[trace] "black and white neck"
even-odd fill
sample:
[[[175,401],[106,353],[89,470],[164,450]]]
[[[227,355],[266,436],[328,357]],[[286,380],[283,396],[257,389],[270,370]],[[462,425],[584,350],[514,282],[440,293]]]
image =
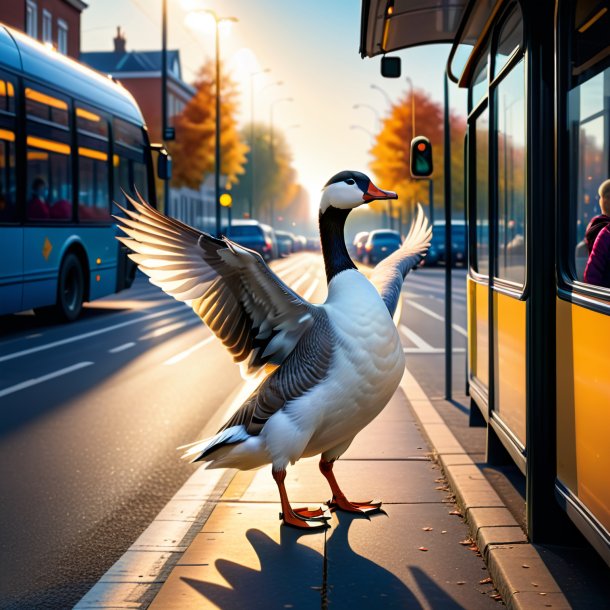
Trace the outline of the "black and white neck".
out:
[[[325,269],[328,283],[337,275],[343,271],[350,269],[358,269],[350,258],[345,244],[344,231],[345,222],[351,210],[335,208],[331,205],[323,211],[321,210],[319,216],[319,227],[322,251],[325,265]]]

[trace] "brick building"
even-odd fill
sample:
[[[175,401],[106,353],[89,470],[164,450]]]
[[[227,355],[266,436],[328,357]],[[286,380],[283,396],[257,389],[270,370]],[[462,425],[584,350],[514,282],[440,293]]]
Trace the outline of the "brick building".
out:
[[[0,3],[0,21],[11,27],[22,31],[41,42],[51,44],[60,52],[78,60],[80,52],[80,20],[82,12],[88,5],[80,0],[5,0]]]

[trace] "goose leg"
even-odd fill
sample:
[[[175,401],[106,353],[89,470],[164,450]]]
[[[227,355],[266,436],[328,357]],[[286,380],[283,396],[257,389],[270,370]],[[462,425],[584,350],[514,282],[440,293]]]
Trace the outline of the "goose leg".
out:
[[[362,514],[367,514],[380,509],[382,503],[377,501],[361,502],[350,502],[345,496],[338,485],[333,472],[334,461],[327,461],[322,458],[319,464],[320,471],[327,480],[330,486],[333,495],[331,500],[328,503],[329,508],[333,510],[337,509],[353,513]]]
[[[301,508],[293,509],[290,504],[287,495],[284,482],[286,475],[286,470],[272,470],[272,475],[278,486],[281,502],[282,511],[279,518],[287,525],[298,528],[305,529],[327,527],[327,520],[331,518],[328,510],[321,509],[310,510],[306,508]]]

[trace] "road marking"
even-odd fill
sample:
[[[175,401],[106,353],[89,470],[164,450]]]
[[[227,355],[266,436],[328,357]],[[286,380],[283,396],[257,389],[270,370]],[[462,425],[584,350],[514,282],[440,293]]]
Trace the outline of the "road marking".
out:
[[[175,355],[167,360],[162,364],[166,365],[173,365],[185,359],[191,354],[202,347],[210,343],[215,339],[214,334],[201,341],[197,343],[191,347]]]
[[[184,327],[191,326],[195,324],[200,324],[201,320],[198,318],[193,320],[178,322],[157,328],[152,331],[141,336],[138,340],[147,340],[153,338],[157,338],[169,333],[173,331]]]
[[[307,272],[306,273],[290,285],[289,285],[292,290],[297,291],[300,286],[308,279],[312,276],[309,274],[311,273]]]
[[[119,353],[136,345],[136,343],[134,342],[129,342],[124,344],[123,344],[116,347],[108,350],[109,353]]]
[[[158,312],[139,317],[136,319],[127,321],[93,331],[85,333],[32,348],[5,355],[0,357],[0,362],[6,361],[38,352],[46,350],[59,346],[82,340],[108,332],[134,324],[166,315],[173,312],[186,307],[183,303],[179,305],[159,312]]]
[[[421,350],[429,350],[434,349],[433,346],[428,343],[422,338],[406,326],[402,324],[399,327],[400,331],[413,343]]]
[[[405,303],[409,306],[419,310],[428,315],[434,319],[444,322],[445,321],[444,317],[438,314],[418,303],[410,300]],[[452,324],[453,330],[466,337],[468,336],[466,329],[456,324]]]
[[[291,260],[275,265],[272,269],[274,273],[283,275],[289,272],[294,268],[296,268],[301,265],[308,262],[307,259],[304,261],[300,258],[296,260]]]
[[[95,364],[92,362],[81,362],[74,365],[59,370],[37,378],[33,378],[15,385],[0,390],[0,397],[2,397],[44,382],[57,377],[68,374],[72,372],[89,366]]]
[[[317,288],[319,284],[320,280],[319,277],[316,277],[306,292],[304,293],[303,297],[305,300],[309,300]]]
[[[403,352],[406,354],[426,355],[441,354],[445,354],[445,348],[438,348],[430,347],[429,349],[417,348],[403,348]],[[456,354],[461,353],[465,353],[465,348],[453,348],[452,353]]]

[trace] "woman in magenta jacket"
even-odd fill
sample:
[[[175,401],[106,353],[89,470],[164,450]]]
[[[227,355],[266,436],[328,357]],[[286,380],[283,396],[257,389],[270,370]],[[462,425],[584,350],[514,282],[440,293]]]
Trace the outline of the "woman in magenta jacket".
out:
[[[584,272],[584,281],[593,285],[606,287],[610,288],[610,224],[607,224],[599,233],[596,238]]]

